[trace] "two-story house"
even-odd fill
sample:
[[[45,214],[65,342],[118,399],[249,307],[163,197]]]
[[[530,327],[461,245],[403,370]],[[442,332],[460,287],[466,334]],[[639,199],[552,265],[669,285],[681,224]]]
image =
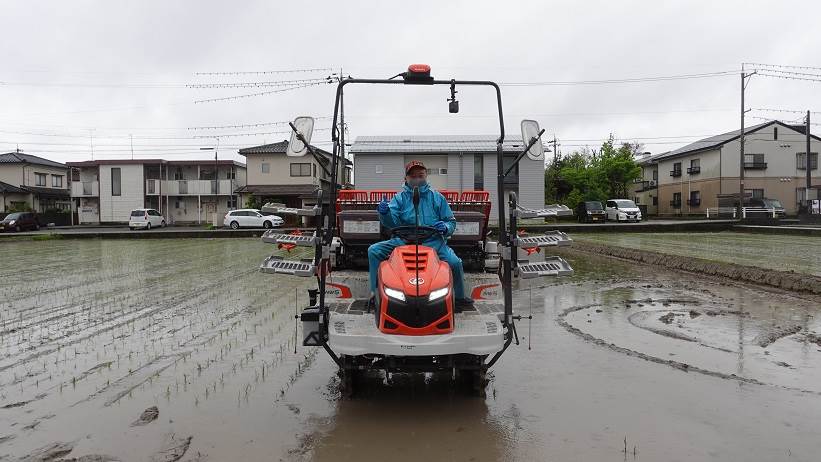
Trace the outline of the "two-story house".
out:
[[[642,171],[641,177],[634,182],[632,192],[632,198],[635,203],[646,210],[646,215],[658,215],[658,166],[655,159],[665,154],[653,155],[646,154],[637,159],[637,164],[641,167]]]
[[[247,184],[236,191],[240,195],[241,207],[251,205],[260,206],[266,202],[276,202],[283,203],[291,207],[309,207],[317,204],[317,189],[329,190],[329,178],[321,164],[310,154],[300,157],[290,157],[286,155],[288,140],[281,142],[239,149],[239,154],[246,157],[247,173]],[[339,159],[338,184],[343,187],[350,186],[352,177],[352,162],[347,159]],[[329,169],[332,154],[312,145],[325,167]]]
[[[72,171],[71,196],[77,203],[78,216],[80,224],[120,223],[128,221],[130,211],[139,208],[155,208],[163,214],[169,224],[212,223],[215,219],[219,225],[222,215],[238,206],[238,198],[234,191],[245,185],[246,171],[244,164],[231,160],[192,160],[170,161],[159,159],[119,160],[69,162]]]
[[[741,164],[740,153],[740,129],[700,140],[678,149],[651,157],[650,161],[657,169],[658,215],[704,215],[707,208],[717,208],[719,195],[739,194]],[[806,191],[806,174],[807,164],[805,127],[787,124],[775,120],[745,128],[745,157],[743,161],[745,196],[779,199],[788,214],[796,214]],[[813,184],[819,184],[818,167],[818,153],[821,148],[821,138],[811,134],[810,166]]]
[[[492,204],[497,204],[497,157],[496,136],[365,136],[357,137],[351,149],[354,156],[357,189],[400,189],[404,181],[404,165],[411,160],[420,160],[427,166],[429,183],[435,188],[461,192],[467,190],[488,190]],[[525,156],[504,181],[504,192],[514,191],[518,194],[519,203],[525,207],[541,209],[544,205],[544,160],[533,160]],[[503,146],[505,168],[512,164],[516,157],[524,148],[521,138],[510,137],[505,139]],[[497,215],[493,212],[490,219],[496,221]]]
[[[41,213],[51,209],[70,210],[71,204],[69,194],[67,172],[67,165],[18,151],[0,154],[0,193],[2,197],[0,212],[5,213],[12,211],[31,210]]]

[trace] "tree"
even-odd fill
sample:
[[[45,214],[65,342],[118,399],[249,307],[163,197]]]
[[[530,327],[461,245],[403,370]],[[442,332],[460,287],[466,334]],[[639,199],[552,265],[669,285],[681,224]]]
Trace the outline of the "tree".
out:
[[[547,168],[545,174],[546,202],[558,202],[574,209],[581,201],[605,201],[611,198],[627,198],[630,183],[641,175],[641,169],[634,160],[635,153],[640,151],[641,145],[625,143],[616,148],[612,134],[597,153],[586,149],[573,153],[556,161]]]

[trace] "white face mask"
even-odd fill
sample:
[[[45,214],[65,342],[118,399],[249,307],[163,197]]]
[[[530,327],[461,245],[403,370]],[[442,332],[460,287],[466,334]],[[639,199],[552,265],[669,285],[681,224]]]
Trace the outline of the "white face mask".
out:
[[[426,183],[426,179],[422,178],[410,178],[407,180],[407,184],[411,187],[423,187]]]

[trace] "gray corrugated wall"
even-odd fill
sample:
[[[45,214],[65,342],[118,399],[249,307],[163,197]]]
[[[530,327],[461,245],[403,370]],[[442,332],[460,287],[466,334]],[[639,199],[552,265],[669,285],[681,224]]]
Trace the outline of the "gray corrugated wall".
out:
[[[526,208],[541,209],[544,205],[544,160],[531,160],[526,156],[520,161],[519,168],[519,178],[518,199],[520,204]]]
[[[463,153],[460,161],[460,155],[457,153],[448,155],[448,168],[447,189],[454,191],[474,190],[474,159],[472,153]]]
[[[357,154],[354,161],[354,165],[355,185],[356,189],[401,189],[404,181],[404,154]],[[377,175],[376,171],[377,164],[382,166],[382,173]]]

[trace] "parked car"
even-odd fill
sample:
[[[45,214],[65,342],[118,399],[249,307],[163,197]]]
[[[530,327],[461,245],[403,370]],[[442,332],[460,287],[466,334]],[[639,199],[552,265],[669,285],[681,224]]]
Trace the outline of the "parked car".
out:
[[[37,215],[33,212],[14,212],[7,215],[0,223],[0,231],[14,231],[19,232],[25,230],[39,230],[40,227]]]
[[[136,209],[131,212],[129,220],[129,228],[133,230],[141,228],[147,230],[153,227],[166,227],[166,222],[163,216],[156,209]]]
[[[607,201],[605,211],[607,220],[622,221],[634,221],[639,222],[642,218],[641,212],[637,205],[632,200],[622,199],[613,199]]]
[[[752,198],[754,199],[750,199],[750,203],[749,207],[761,207],[767,209],[775,209],[775,213],[776,217],[781,218],[786,218],[786,212],[783,206],[779,200],[775,199],[764,198],[758,199]]]
[[[264,215],[257,209],[240,209],[229,211],[224,218],[224,226],[234,229],[238,229],[242,227],[251,228],[263,228],[268,229],[274,227],[278,227],[283,225],[284,221],[281,217],[274,215]]]
[[[579,222],[605,222],[605,211],[600,201],[582,201],[576,208],[576,214]]]

